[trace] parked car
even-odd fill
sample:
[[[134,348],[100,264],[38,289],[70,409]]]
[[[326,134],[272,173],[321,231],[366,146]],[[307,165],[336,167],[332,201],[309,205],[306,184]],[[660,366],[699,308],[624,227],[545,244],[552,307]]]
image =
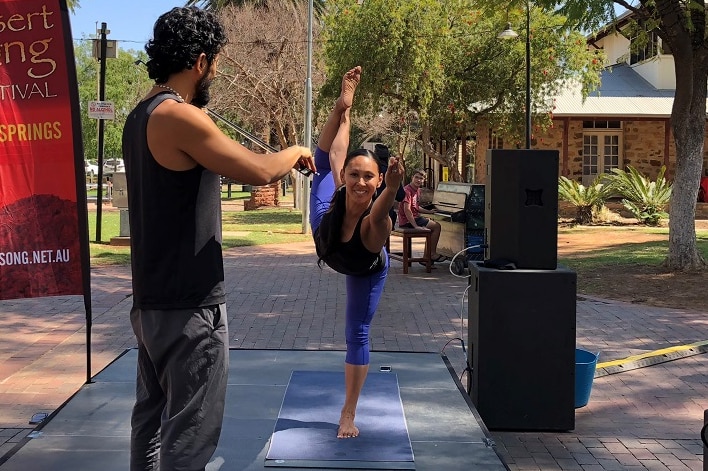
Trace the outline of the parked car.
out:
[[[99,172],[99,166],[87,160],[84,160],[85,168],[85,173],[88,178],[89,176],[89,178],[91,182],[97,177]]]
[[[112,159],[105,159],[103,169],[104,174],[110,174],[118,172],[125,172],[125,167],[123,159],[116,159],[110,158]]]

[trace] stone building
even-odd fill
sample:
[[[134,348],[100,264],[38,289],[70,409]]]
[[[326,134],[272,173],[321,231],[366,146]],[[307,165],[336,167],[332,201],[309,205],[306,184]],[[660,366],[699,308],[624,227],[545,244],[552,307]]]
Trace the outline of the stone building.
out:
[[[608,66],[602,74],[602,85],[583,101],[579,89],[569,88],[551,101],[552,125],[544,132],[533,129],[532,149],[557,149],[560,154],[559,174],[588,185],[597,175],[610,172],[612,168],[624,168],[631,165],[650,178],[654,178],[662,166],[667,166],[666,177],[672,179],[675,170],[676,156],[670,121],[675,86],[674,63],[673,56],[662,44],[661,39],[654,35],[643,50],[631,53],[631,39],[609,28],[588,40],[589,47],[602,48],[607,56]],[[486,175],[486,150],[492,148],[504,148],[503,139],[498,139],[492,131],[482,123],[477,129],[475,156],[475,182],[484,183]],[[704,143],[703,172],[708,171],[708,134]],[[626,22],[628,15],[618,18],[620,29]]]

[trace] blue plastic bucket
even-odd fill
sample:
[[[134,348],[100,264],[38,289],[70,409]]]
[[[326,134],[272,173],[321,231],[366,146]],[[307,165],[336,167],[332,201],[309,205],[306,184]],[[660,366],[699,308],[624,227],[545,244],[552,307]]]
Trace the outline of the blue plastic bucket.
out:
[[[580,408],[586,406],[589,400],[590,396],[595,372],[599,355],[582,349],[576,348],[575,353],[575,408]]]

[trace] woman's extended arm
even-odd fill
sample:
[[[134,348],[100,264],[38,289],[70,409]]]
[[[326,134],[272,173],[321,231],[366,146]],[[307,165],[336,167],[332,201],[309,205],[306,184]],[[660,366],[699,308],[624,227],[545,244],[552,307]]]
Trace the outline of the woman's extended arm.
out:
[[[401,183],[403,178],[404,169],[397,158],[392,157],[389,162],[389,166],[385,176],[386,187],[373,203],[370,213],[362,222],[362,241],[364,245],[369,251],[374,252],[380,250],[389,236],[392,228],[389,214],[389,210],[394,202],[397,190]]]

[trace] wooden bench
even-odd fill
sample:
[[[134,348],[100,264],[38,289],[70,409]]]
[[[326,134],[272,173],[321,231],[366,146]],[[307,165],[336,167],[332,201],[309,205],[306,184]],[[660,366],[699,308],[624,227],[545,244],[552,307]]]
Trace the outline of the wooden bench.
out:
[[[387,239],[386,246],[390,259],[401,261],[403,262],[403,273],[407,274],[412,262],[423,262],[426,268],[426,272],[431,273],[432,259],[430,251],[430,240],[432,233],[431,231],[423,231],[412,228],[398,228],[391,231],[391,236],[402,237],[402,253],[394,253],[390,251],[390,237]],[[414,257],[412,251],[412,238],[425,238],[425,247],[422,256]]]

